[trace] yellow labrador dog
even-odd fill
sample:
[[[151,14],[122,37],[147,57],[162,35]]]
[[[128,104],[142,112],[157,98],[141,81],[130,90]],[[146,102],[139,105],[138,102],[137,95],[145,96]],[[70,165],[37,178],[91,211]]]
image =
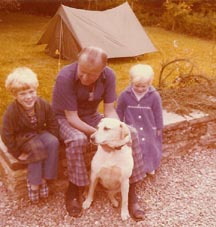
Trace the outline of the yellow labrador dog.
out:
[[[98,181],[107,189],[109,197],[113,206],[118,207],[118,202],[115,197],[116,192],[121,192],[121,217],[123,221],[129,218],[128,205],[129,179],[132,173],[134,163],[133,162],[132,152],[131,145],[131,137],[129,129],[126,124],[116,119],[110,118],[103,118],[99,124],[96,132],[91,136],[91,141],[99,146],[92,160],[91,165],[90,185],[87,197],[83,204],[83,208],[85,209],[89,208],[93,200],[94,191]]]

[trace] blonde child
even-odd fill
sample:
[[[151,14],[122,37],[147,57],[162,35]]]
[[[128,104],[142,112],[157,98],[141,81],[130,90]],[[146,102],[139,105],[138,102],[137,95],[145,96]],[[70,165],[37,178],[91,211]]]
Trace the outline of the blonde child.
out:
[[[37,76],[32,70],[26,67],[18,67],[7,77],[5,84],[6,89],[13,95],[14,100],[8,107],[3,116],[3,124],[1,137],[4,143],[8,148],[8,152],[22,163],[27,164],[27,184],[29,200],[33,203],[38,203],[40,198],[48,198],[49,190],[47,180],[55,179],[57,175],[58,153],[59,142],[58,139],[58,124],[54,114],[49,103],[37,96],[38,81]]]
[[[130,86],[125,89],[120,95],[118,99],[117,106],[117,112],[121,120],[132,126],[136,128],[139,136],[140,145],[142,150],[144,165],[145,172],[149,174],[154,174],[156,169],[159,167],[162,155],[162,131],[163,127],[162,106],[161,98],[159,94],[156,90],[152,85],[154,74],[153,70],[151,66],[146,64],[138,64],[130,68],[129,72],[130,78]]]

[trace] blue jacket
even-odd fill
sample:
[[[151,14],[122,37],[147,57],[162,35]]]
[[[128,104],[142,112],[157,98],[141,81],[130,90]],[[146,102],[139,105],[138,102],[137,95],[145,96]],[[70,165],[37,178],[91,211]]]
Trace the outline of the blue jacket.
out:
[[[120,120],[121,120],[137,129],[139,137],[140,144],[143,154],[143,160],[144,158],[146,172],[150,172],[156,169],[159,165],[162,154],[162,136],[157,136],[157,130],[163,130],[163,125],[162,104],[160,95],[153,86],[150,86],[146,94],[138,101],[133,91],[131,86],[129,86],[121,93],[118,99],[117,106],[117,112],[119,116]]]

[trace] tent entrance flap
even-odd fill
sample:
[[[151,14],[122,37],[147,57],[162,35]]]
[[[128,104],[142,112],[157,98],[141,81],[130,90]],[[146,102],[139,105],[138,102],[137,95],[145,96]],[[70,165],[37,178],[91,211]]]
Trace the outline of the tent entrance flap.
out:
[[[51,56],[55,58],[70,59],[76,59],[78,54],[79,53],[81,49],[78,44],[74,38],[74,37],[67,27],[62,19],[58,16],[60,18],[56,20],[56,23],[52,25],[51,34],[52,34],[48,40],[45,35],[44,40],[47,39],[47,44],[45,50],[46,53]],[[43,36],[40,41],[40,44],[43,43]]]

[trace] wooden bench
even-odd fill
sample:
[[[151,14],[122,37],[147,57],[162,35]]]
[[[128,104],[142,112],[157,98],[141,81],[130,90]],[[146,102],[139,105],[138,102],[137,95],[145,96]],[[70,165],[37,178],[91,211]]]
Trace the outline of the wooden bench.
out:
[[[9,192],[13,193],[18,192],[22,193],[21,194],[25,191],[26,193],[26,165],[21,164],[11,155],[7,152],[7,149],[3,143],[1,139],[0,140],[0,170],[3,176],[3,181],[7,188]]]

